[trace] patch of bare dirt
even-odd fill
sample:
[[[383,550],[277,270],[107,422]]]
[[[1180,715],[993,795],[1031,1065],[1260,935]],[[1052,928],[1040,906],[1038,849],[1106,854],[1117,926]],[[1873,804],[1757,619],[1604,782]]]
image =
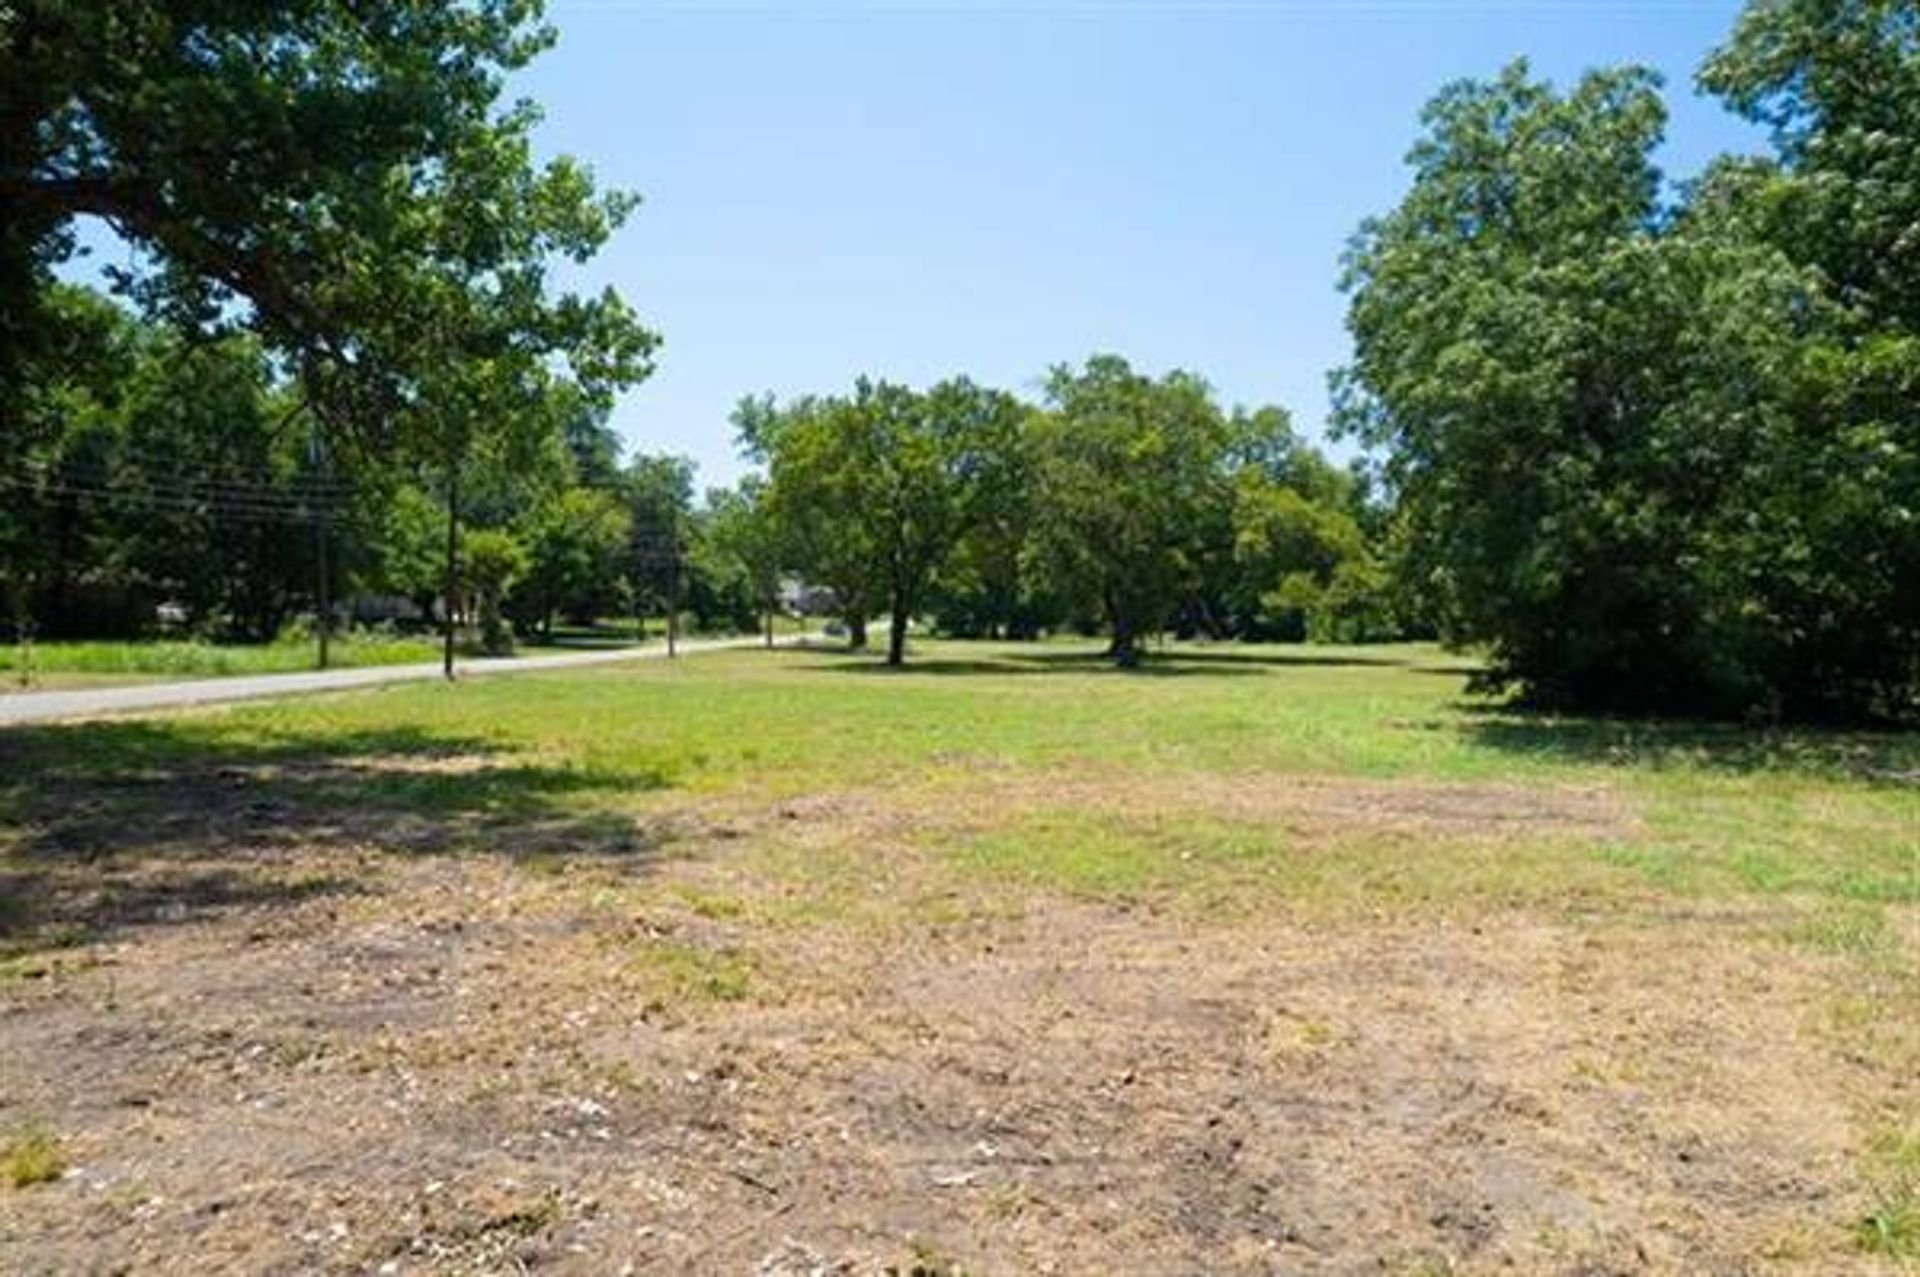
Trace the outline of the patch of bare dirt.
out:
[[[1221,924],[1151,907],[1030,899],[1017,911],[917,923],[903,897],[899,925],[875,929],[858,918],[770,928],[757,912],[780,894],[728,860],[728,850],[774,835],[748,818],[704,858],[657,865],[601,856],[533,872],[496,858],[314,859],[304,871],[355,890],[230,901],[221,909],[127,927],[79,950],[88,962],[0,987],[0,1131],[34,1121],[58,1135],[73,1167],[59,1183],[0,1192],[0,1270],[11,1272],[908,1272],[1358,1272],[1362,1271],[1747,1272],[1768,1263],[1820,1273],[1867,1267],[1835,1237],[1859,1211],[1853,1098],[1902,1085],[1806,1028],[1836,979],[1826,961],[1763,943],[1719,916],[1584,923],[1503,911],[1464,922],[1269,917]],[[797,801],[771,823],[852,822],[854,838],[902,817],[871,796]],[[1413,789],[1396,810],[1449,814],[1470,800]],[[753,955],[741,982],[710,963],[738,951]],[[1307,806],[1352,802],[1355,790],[1308,791]],[[902,885],[877,869],[876,893]]]
[[[1444,836],[1468,833],[1480,838],[1535,837],[1543,833],[1598,839],[1624,836],[1636,829],[1635,817],[1626,802],[1606,785],[1417,781],[1254,773],[1170,778],[1163,785],[1146,787],[1144,800],[1205,809],[1217,815],[1246,820],[1289,820],[1368,829],[1395,828]]]
[[[1018,812],[1068,808],[1134,817],[1191,814],[1215,819],[1282,825],[1312,839],[1336,831],[1499,841],[1546,836],[1599,841],[1629,837],[1640,830],[1638,814],[1623,796],[1603,784],[1538,784],[1396,780],[1258,772],[1230,774],[1175,772],[1147,778],[1130,771],[1106,775],[1084,768],[1024,772],[975,759],[955,768],[939,803],[910,801],[890,788],[847,789],[786,800],[758,815],[760,826],[792,822],[872,837],[905,837],[917,830],[952,832],[998,824]]]

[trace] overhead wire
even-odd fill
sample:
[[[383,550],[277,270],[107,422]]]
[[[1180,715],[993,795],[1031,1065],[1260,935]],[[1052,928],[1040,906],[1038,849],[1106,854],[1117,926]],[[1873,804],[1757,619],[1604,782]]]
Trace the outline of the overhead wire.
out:
[[[231,491],[247,495],[257,494],[288,495],[301,498],[328,498],[349,496],[354,490],[352,483],[338,480],[315,480],[305,477],[293,477],[283,481],[252,480],[241,478],[192,474],[179,470],[176,462],[170,472],[155,474],[160,467],[150,465],[136,469],[129,477],[129,481],[153,484],[183,490]],[[84,481],[107,481],[107,464],[88,461],[79,462],[26,458],[21,462],[24,467],[47,477],[78,478]]]
[[[33,480],[116,490],[122,488],[156,490],[175,495],[284,504],[310,504],[341,501],[354,493],[351,484],[321,486],[290,482],[249,481],[245,479],[173,473],[160,474],[138,469],[124,476],[112,476],[105,465],[28,459],[22,467]]]
[[[248,497],[129,485],[112,486],[58,477],[34,478],[0,472],[0,484],[18,491],[45,496],[64,496],[94,503],[219,519],[223,517],[290,522],[312,522],[322,518],[346,524],[355,520],[357,512],[319,501],[271,500],[263,496]]]

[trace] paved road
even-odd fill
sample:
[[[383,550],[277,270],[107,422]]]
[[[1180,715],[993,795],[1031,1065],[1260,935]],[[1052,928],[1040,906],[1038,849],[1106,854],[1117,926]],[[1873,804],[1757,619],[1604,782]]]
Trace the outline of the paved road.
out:
[[[61,691],[29,692],[0,695],[0,726],[58,719],[85,718],[183,706],[302,693],[349,689],[392,683],[441,679],[442,666],[434,663],[221,678]],[[456,662],[460,679],[666,657],[663,643],[635,647],[494,660]],[[758,646],[765,641],[757,637],[713,640],[683,640],[677,647],[681,654]],[[778,640],[784,644],[801,643],[814,636],[802,635]]]

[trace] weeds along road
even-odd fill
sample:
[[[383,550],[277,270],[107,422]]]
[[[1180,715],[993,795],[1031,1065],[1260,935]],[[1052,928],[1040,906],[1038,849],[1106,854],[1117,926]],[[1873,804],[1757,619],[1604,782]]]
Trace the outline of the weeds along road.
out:
[[[236,676],[99,688],[17,693],[0,696],[0,727],[44,721],[87,718],[248,699],[350,689],[444,677],[439,662],[277,674]],[[456,664],[457,678],[493,676],[667,657],[665,645],[650,644],[634,647],[493,660],[466,660]],[[681,641],[676,648],[680,655],[762,646],[766,641],[758,635],[737,638]],[[812,633],[776,639],[777,645],[799,645],[820,637]]]

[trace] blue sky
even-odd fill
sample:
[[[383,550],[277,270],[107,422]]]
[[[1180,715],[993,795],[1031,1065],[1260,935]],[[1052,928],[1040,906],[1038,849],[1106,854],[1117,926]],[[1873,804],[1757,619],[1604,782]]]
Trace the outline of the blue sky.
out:
[[[1639,61],[1666,73],[1673,116],[1664,165],[1682,177],[1718,150],[1756,147],[1756,136],[1692,90],[1693,69],[1732,24],[1735,2],[1325,0],[1295,3],[650,3],[645,0],[553,0],[560,43],[515,85],[548,108],[542,143],[589,159],[604,182],[639,191],[646,201],[585,278],[613,283],[665,337],[658,373],[624,398],[613,421],[632,447],[691,455],[709,483],[738,474],[726,415],[742,393],[834,391],[864,372],[920,384],[955,372],[1027,392],[1049,364],[1113,350],[1149,370],[1186,366],[1207,376],[1227,402],[1279,402],[1316,433],[1327,411],[1326,374],[1346,356],[1337,256],[1358,222],[1397,200],[1420,106],[1448,79],[1488,75],[1521,53],[1558,81],[1595,65]]]

